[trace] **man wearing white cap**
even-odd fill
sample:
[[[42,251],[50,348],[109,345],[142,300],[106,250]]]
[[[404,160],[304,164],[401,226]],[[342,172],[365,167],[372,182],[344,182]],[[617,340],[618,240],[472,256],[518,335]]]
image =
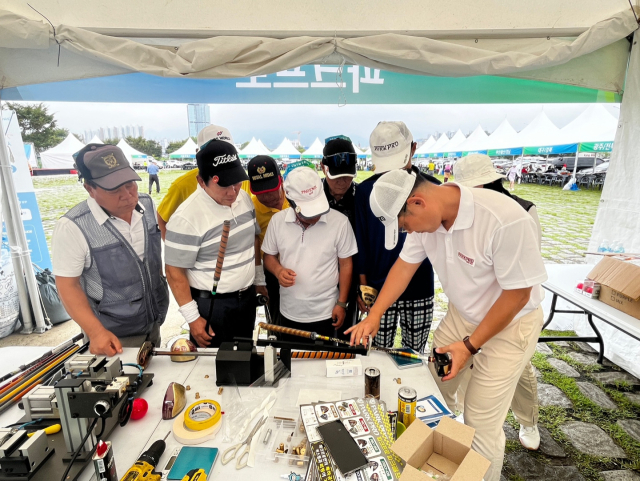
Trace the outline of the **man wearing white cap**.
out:
[[[352,256],[358,253],[354,234],[347,216],[331,208],[324,193],[322,181],[314,170],[308,167],[299,167],[289,172],[284,182],[285,195],[292,206],[272,216],[262,246],[265,267],[278,278],[280,285],[280,302],[281,322],[283,326],[312,331],[331,337],[335,329],[340,328],[344,321],[352,273]]]
[[[410,163],[416,147],[411,133],[405,124],[399,121],[379,122],[370,137],[370,143],[375,174],[359,184],[355,194],[356,236],[359,252],[356,266],[360,284],[380,290],[391,268],[398,258],[407,235],[401,232],[397,238],[397,244],[391,251],[384,248],[385,230],[372,211],[368,201],[375,184],[384,173],[396,169],[411,171],[433,183],[440,184],[434,177],[422,173]],[[421,352],[424,348],[427,342],[433,316],[434,278],[431,263],[425,258],[404,291],[383,315],[374,343],[379,346],[392,347],[395,339],[398,323],[402,333],[402,345]],[[359,309],[365,312],[369,310],[358,296]]]
[[[386,248],[395,247],[399,227],[409,232],[400,257],[391,270],[383,288],[366,319],[350,330],[352,343],[359,343],[376,333],[383,313],[401,294],[424,259],[429,257],[450,301],[448,312],[434,333],[434,345],[440,353],[449,352],[452,358],[451,374],[439,379],[431,363],[429,367],[449,407],[455,407],[455,395],[461,379],[472,366],[464,407],[464,422],[476,430],[472,447],[492,463],[484,479],[488,481],[499,481],[505,448],[505,435],[502,427],[521,374],[533,355],[543,322],[541,303],[544,296],[541,285],[548,277],[537,245],[534,220],[515,202],[506,202],[500,194],[483,189],[470,189],[452,182],[437,187],[411,172],[396,170],[383,175],[375,185],[370,200],[372,209],[387,231]]]

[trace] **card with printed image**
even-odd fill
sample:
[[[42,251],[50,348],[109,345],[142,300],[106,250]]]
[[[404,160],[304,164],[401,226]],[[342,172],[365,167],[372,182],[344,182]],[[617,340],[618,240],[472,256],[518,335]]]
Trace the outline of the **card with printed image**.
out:
[[[352,400],[341,401],[337,402],[336,405],[338,409],[341,418],[343,419],[355,416],[359,416],[361,413],[359,409],[356,404],[355,400],[351,399]]]
[[[358,437],[354,439],[358,444],[358,446],[364,455],[368,458],[382,455],[382,450],[378,443],[373,435],[367,435],[369,436]]]
[[[331,403],[324,403],[315,405],[315,411],[318,421],[322,424],[333,421],[338,420],[339,416],[338,411],[335,405]]]
[[[390,467],[388,461],[383,455],[379,457],[370,459],[370,463],[368,468],[366,468],[368,479],[367,477],[366,481],[391,481],[395,480]]]
[[[353,437],[369,434],[370,433],[370,429],[367,424],[363,417],[359,416],[359,417],[348,419],[342,421],[345,426]]]

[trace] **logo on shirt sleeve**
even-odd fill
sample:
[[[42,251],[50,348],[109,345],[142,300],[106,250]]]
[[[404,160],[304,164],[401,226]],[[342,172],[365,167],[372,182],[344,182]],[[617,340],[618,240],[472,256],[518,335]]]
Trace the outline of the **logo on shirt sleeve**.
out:
[[[458,253],[457,254],[459,259],[460,259],[469,265],[473,267],[475,266],[475,259],[469,257],[458,251]]]

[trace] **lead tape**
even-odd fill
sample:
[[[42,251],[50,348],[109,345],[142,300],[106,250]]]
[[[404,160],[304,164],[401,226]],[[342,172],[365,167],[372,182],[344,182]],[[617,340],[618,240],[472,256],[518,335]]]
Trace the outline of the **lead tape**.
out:
[[[173,434],[175,439],[180,443],[184,445],[195,445],[203,443],[215,437],[221,426],[221,410],[220,406],[216,401],[210,400],[203,400],[190,405],[185,412],[183,417],[178,416],[174,421],[173,428]]]

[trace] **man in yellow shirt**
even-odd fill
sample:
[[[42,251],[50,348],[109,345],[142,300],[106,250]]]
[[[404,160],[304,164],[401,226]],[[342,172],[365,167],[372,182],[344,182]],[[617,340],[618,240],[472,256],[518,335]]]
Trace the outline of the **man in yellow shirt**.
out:
[[[157,215],[158,225],[161,231],[163,241],[166,233],[166,224],[175,211],[189,196],[195,192],[198,184],[197,179],[200,170],[195,168],[176,179],[170,186],[166,195],[161,202],[157,209]],[[197,138],[199,148],[211,140],[223,140],[232,144],[234,143],[230,133],[226,128],[215,125],[209,125],[200,131]],[[242,189],[249,193],[249,181],[242,182]]]
[[[259,241],[261,245],[269,224],[273,215],[289,207],[289,203],[284,194],[282,179],[277,163],[271,156],[261,155],[252,158],[247,167],[252,198],[256,213],[256,219],[260,227]],[[272,323],[278,324],[280,310],[279,301],[279,281],[270,271],[264,271],[269,300],[269,311]]]

